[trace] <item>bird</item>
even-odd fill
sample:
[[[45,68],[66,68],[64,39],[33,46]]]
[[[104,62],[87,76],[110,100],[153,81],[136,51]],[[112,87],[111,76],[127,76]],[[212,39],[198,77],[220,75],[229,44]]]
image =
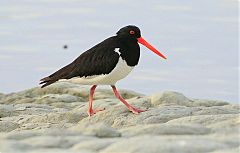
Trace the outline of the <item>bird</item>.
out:
[[[63,81],[67,81],[73,83],[84,85],[91,85],[89,93],[89,97],[88,116],[91,116],[100,111],[103,111],[104,109],[92,109],[93,98],[95,90],[98,85],[110,85],[116,98],[120,100],[132,113],[137,114],[146,110],[139,109],[135,108],[129,104],[121,96],[115,86],[116,82],[124,78],[132,71],[134,67],[138,65],[140,56],[140,48],[139,43],[143,45],[156,54],[166,60],[166,57],[145,40],[141,35],[141,31],[137,26],[133,25],[128,25],[117,31],[116,35],[108,38],[84,52],[74,60],[74,61],[60,69],[54,73],[40,80],[41,88],[48,86],[56,82]]]

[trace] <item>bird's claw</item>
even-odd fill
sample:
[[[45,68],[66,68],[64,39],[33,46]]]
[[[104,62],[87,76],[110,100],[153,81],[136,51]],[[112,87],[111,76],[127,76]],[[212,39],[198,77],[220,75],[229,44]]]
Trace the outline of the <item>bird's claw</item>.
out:
[[[88,111],[88,115],[89,117],[97,113],[97,112],[105,110],[105,108],[102,109],[98,108],[94,110],[93,109],[89,109]]]
[[[143,112],[147,110],[142,110],[134,108],[129,108],[130,111],[134,114],[140,114],[138,113]]]

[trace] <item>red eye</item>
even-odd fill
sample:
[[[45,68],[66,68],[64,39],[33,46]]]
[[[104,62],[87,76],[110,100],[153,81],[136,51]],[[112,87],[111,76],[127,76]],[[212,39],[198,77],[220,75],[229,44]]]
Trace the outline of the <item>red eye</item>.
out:
[[[135,31],[131,30],[129,33],[132,35],[136,34],[135,33]]]

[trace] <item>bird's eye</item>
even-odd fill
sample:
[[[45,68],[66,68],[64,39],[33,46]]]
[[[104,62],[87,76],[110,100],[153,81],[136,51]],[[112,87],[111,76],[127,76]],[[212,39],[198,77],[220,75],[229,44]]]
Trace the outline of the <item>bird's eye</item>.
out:
[[[131,29],[129,33],[132,35],[136,34],[134,33],[136,32],[132,30]]]

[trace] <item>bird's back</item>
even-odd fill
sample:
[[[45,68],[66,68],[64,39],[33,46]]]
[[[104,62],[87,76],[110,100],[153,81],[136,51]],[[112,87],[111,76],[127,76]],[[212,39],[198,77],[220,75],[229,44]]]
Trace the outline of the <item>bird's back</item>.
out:
[[[70,79],[76,77],[87,77],[104,74],[109,74],[114,68],[117,64],[119,59],[119,54],[114,51],[114,49],[119,47],[119,44],[116,35],[105,40],[88,50],[83,53],[71,63],[60,69],[54,73],[40,80],[40,84],[43,84],[42,87],[45,87],[59,80],[64,79]]]

